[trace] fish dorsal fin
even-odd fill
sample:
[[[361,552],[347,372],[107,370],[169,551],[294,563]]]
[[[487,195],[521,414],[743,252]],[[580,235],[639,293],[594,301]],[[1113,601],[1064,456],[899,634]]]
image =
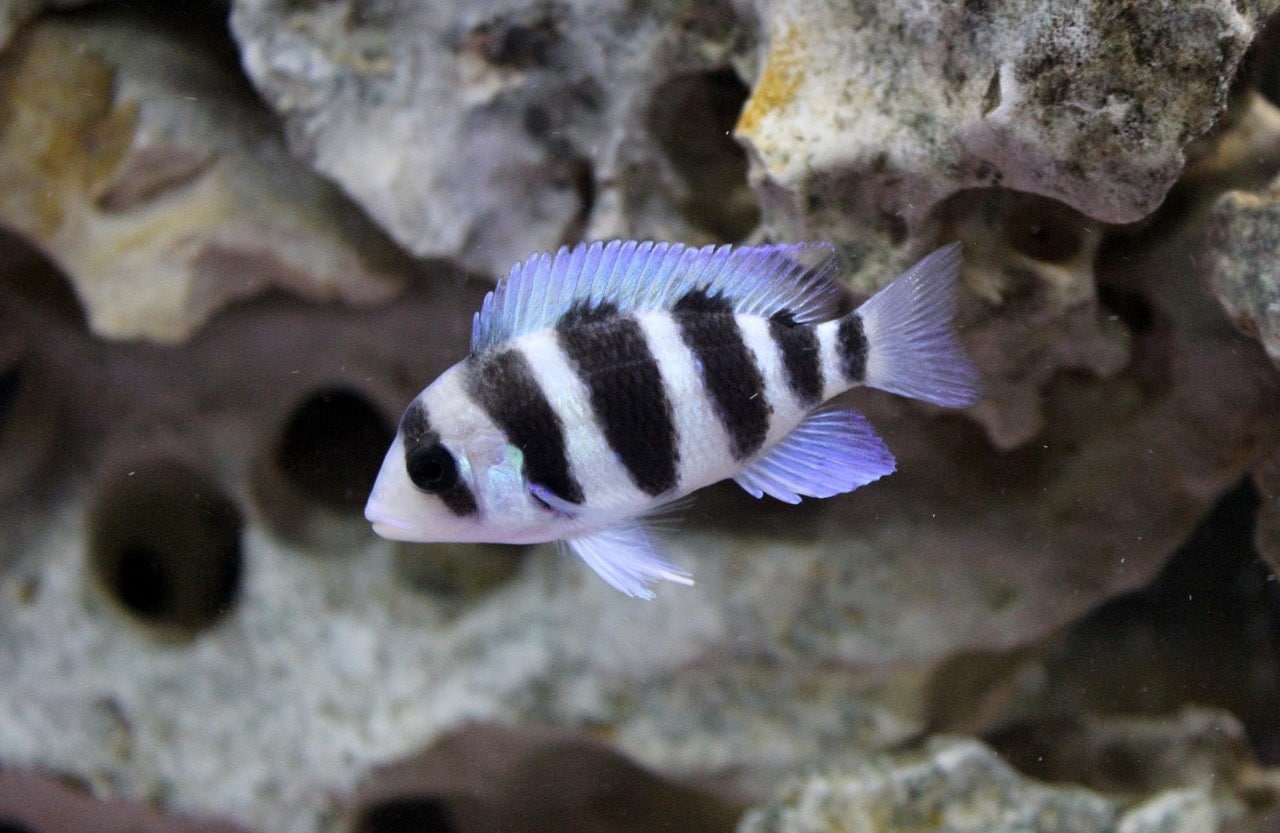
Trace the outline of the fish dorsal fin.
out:
[[[842,291],[833,278],[835,266],[832,247],[825,243],[799,243],[736,247],[727,245],[692,248],[678,243],[614,241],[584,244],[535,255],[514,266],[508,276],[489,293],[474,318],[471,349],[475,353],[553,324],[574,305],[596,306],[607,302],[624,311],[641,312],[668,309],[691,290],[701,289],[728,299],[736,313],[770,316],[784,310],[798,324],[835,318]]]

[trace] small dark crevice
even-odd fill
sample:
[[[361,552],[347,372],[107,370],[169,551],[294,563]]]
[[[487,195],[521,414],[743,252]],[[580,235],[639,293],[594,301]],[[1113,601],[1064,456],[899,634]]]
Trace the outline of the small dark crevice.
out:
[[[376,478],[382,460],[395,435],[391,421],[374,402],[358,391],[343,386],[314,391],[296,407],[287,419],[281,432],[275,455],[276,462],[286,479],[302,493],[330,508],[355,512],[362,508]]]
[[[679,209],[690,224],[726,242],[736,242],[746,237],[758,224],[759,209],[748,183],[746,153],[732,137],[732,132],[749,94],[749,89],[731,68],[674,76],[655,89],[647,118],[648,129],[676,173],[686,184],[686,196]]]
[[[352,833],[455,833],[458,829],[452,813],[442,800],[431,796],[405,796],[385,800],[362,811],[352,827]]]
[[[982,113],[983,117],[987,117],[1000,106],[1002,99],[1000,86],[1001,82],[1001,77],[999,69],[997,68],[991,78],[983,97],[982,106]]]

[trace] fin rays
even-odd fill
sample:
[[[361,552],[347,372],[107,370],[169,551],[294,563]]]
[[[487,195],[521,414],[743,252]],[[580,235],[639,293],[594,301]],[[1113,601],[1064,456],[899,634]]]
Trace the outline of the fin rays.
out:
[[[475,353],[551,324],[574,304],[586,300],[592,307],[606,301],[627,312],[666,309],[691,290],[702,288],[731,300],[734,312],[767,316],[786,308],[801,323],[833,318],[842,292],[832,277],[835,266],[828,243],[798,243],[749,247],[711,246],[696,249],[670,243],[614,241],[589,243],[533,256],[514,266],[509,275],[486,296],[473,321],[471,350]]]

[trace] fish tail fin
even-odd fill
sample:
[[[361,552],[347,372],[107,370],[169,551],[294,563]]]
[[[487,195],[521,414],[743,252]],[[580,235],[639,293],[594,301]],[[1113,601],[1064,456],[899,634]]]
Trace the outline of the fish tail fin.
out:
[[[852,313],[860,317],[866,341],[866,359],[864,383],[869,386],[947,407],[967,407],[979,397],[979,377],[957,336],[954,321],[962,252],[959,242],[941,247],[922,259]]]

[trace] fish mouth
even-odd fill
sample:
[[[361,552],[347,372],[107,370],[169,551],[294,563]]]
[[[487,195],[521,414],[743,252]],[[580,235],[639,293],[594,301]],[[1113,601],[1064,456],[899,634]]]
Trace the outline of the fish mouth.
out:
[[[392,540],[410,541],[414,540],[412,527],[405,522],[388,515],[377,506],[370,502],[365,508],[365,517],[372,525],[373,531],[380,536]]]

